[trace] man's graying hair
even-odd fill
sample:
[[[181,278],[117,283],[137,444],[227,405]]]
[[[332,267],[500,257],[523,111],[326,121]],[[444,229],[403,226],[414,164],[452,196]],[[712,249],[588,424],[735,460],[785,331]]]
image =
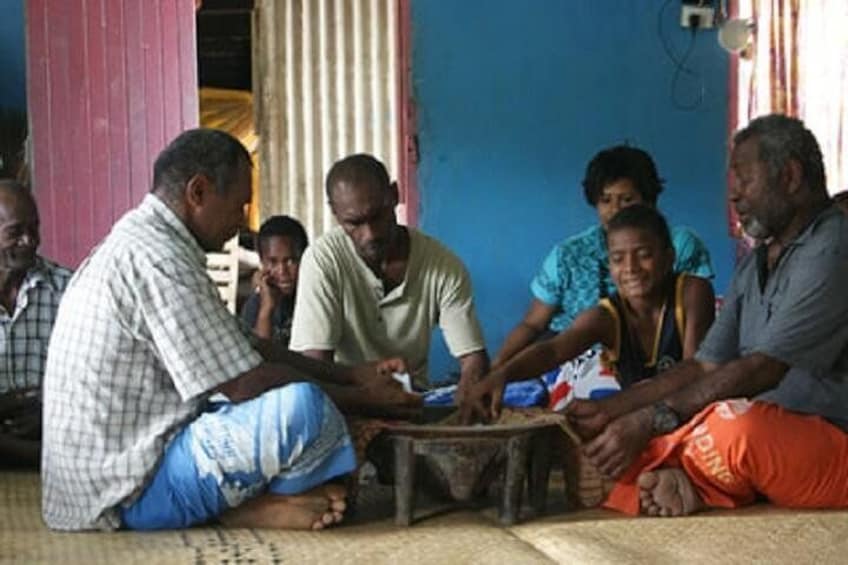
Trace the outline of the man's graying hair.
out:
[[[734,145],[738,145],[750,139],[757,139],[759,158],[767,167],[770,181],[776,179],[790,159],[800,162],[804,181],[813,191],[827,194],[825,172],[822,154],[818,143],[812,132],[806,128],[801,120],[778,114],[772,114],[754,119],[744,128],[734,135]]]
[[[224,194],[235,181],[240,166],[245,162],[249,168],[251,164],[250,155],[242,144],[228,133],[216,129],[198,128],[185,131],[172,141],[159,155],[154,164],[153,190],[160,190],[170,197],[175,197],[181,194],[189,180],[197,174],[202,174],[213,182],[219,194]]]

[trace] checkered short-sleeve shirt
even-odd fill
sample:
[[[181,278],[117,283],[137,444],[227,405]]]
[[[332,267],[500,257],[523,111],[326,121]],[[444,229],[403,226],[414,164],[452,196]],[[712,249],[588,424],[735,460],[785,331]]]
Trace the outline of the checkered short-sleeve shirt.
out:
[[[15,308],[12,312],[8,312],[0,305],[0,393],[15,390],[40,387],[44,372],[49,340],[61,297],[71,276],[71,271],[37,256],[35,263],[25,277],[18,292]]]
[[[180,219],[157,197],[149,194],[139,207],[122,217],[102,244],[83,263],[70,282],[59,310],[48,355],[44,386],[44,426],[42,447],[43,515],[48,526],[58,529],[116,528],[120,526],[119,505],[132,501],[150,480],[170,438],[197,415],[213,389],[262,363],[236,318],[228,312],[206,270],[205,253]]]

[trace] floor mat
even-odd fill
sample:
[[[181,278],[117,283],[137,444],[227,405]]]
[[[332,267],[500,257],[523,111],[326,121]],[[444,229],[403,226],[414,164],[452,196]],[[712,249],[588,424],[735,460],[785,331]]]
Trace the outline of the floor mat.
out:
[[[609,511],[593,510],[547,518],[513,527],[512,532],[556,561],[562,563],[620,564],[625,563],[658,565],[684,563],[763,564],[838,564],[848,562],[848,511],[796,511],[761,505],[733,511],[713,511],[681,518],[631,518]]]
[[[848,511],[790,511],[762,505],[735,511],[717,511],[684,518],[631,518],[602,509],[565,513],[563,492],[553,493],[549,515],[508,528],[499,527],[495,507],[441,513],[406,528],[394,527],[391,490],[386,487],[363,491],[354,515],[340,527],[318,532],[231,529],[205,527],[173,532],[56,533],[46,529],[40,518],[40,487],[37,473],[0,472],[0,562],[120,563],[149,565],[163,563],[284,563],[451,564],[634,563],[638,564],[707,563],[814,563],[818,565],[848,562]]]
[[[213,527],[197,528],[176,532],[57,533],[47,530],[40,518],[40,488],[37,474],[5,472],[0,475],[0,561],[34,562],[151,564],[170,563],[357,563],[380,564],[507,563],[550,564],[551,560],[483,514],[475,511],[458,511],[432,517],[410,528],[398,528],[393,525],[390,490],[360,501],[356,516],[346,525],[321,532],[227,529]]]

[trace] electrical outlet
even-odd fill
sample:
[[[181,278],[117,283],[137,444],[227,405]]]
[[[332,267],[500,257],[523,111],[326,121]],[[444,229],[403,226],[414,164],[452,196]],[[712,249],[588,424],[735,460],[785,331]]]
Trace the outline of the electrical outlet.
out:
[[[714,27],[715,8],[708,6],[695,6],[683,4],[681,11],[681,18],[680,23],[682,27],[687,28],[692,27],[692,19],[697,17],[697,29],[708,29]]]

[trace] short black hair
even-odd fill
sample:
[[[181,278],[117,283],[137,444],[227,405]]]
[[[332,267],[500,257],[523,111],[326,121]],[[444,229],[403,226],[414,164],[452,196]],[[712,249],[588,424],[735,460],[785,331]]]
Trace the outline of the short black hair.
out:
[[[361,153],[348,156],[334,163],[327,174],[325,186],[328,201],[332,201],[332,191],[339,182],[348,182],[354,185],[360,185],[368,183],[372,183],[382,189],[388,190],[391,186],[390,180],[387,169],[383,163],[370,154]]]
[[[635,188],[645,202],[655,206],[658,196],[662,192],[664,180],[659,177],[654,161],[646,151],[638,148],[626,145],[618,145],[598,152],[588,163],[582,183],[585,198],[591,206],[596,207],[605,187],[619,180],[628,179],[633,182]]]
[[[262,256],[262,244],[270,238],[275,236],[282,237],[287,237],[291,239],[295,249],[295,252],[299,258],[308,246],[308,237],[302,224],[294,218],[284,215],[276,215],[267,219],[261,226],[257,236],[257,250]]]
[[[209,178],[214,184],[219,194],[224,194],[234,182],[241,166],[246,163],[248,167],[252,166],[250,155],[242,144],[234,137],[224,131],[206,128],[197,128],[185,131],[178,136],[158,155],[153,167],[153,190],[160,190],[173,197],[181,194],[188,181],[197,174],[201,174]]]
[[[753,138],[757,140],[759,160],[766,164],[770,180],[775,179],[790,159],[798,161],[801,165],[803,178],[807,185],[814,191],[827,193],[824,162],[820,147],[814,135],[801,120],[780,114],[771,114],[754,119],[744,128],[738,131],[734,137],[734,146]]]
[[[609,221],[607,227],[607,235],[618,230],[630,228],[644,230],[657,236],[661,243],[667,248],[673,249],[673,245],[669,228],[667,222],[662,214],[654,207],[641,204],[636,204],[622,209],[613,216]]]

